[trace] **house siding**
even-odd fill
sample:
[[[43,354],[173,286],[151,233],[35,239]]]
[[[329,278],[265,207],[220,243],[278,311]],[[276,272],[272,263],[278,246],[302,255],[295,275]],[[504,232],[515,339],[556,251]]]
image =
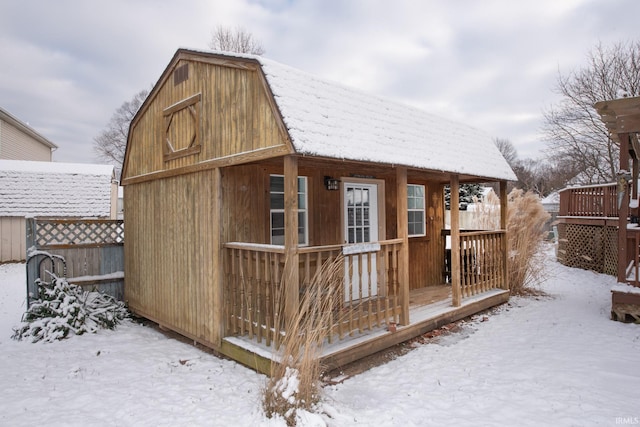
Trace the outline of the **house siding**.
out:
[[[50,148],[28,135],[22,132],[14,126],[4,120],[0,120],[0,159],[17,160],[52,161],[52,153]]]

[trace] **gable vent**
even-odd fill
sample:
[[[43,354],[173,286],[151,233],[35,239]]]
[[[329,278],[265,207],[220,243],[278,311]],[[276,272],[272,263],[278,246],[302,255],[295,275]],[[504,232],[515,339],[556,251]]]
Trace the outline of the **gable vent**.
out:
[[[174,85],[177,85],[189,79],[189,70],[188,66],[189,64],[188,63],[176,68],[173,75],[174,79]]]

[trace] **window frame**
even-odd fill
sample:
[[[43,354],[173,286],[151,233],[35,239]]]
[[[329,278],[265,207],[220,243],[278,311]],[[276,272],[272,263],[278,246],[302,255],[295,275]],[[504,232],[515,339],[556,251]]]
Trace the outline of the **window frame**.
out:
[[[298,226],[299,246],[309,246],[309,208],[308,203],[309,181],[307,176],[298,176],[298,190],[297,192],[299,201],[302,194],[305,208],[300,209],[300,203],[298,203],[298,215],[302,214],[304,218],[304,226],[302,234],[304,237],[304,242],[300,242],[300,219],[298,222]],[[274,243],[273,224],[273,213],[280,213],[284,215],[285,211],[284,207],[274,209],[271,202],[273,193],[271,186],[271,181],[272,177],[276,177],[284,179],[284,175],[280,174],[269,174],[269,224],[270,244],[278,246],[284,246],[284,240],[282,244],[278,243]],[[300,192],[300,183],[301,179],[304,183],[304,191]],[[284,198],[284,188],[282,192],[275,192],[275,194],[282,194]]]
[[[426,237],[426,186],[422,184],[407,184],[407,233],[409,238],[418,237]],[[410,221],[410,212],[422,212],[422,228],[423,232],[420,234],[411,234],[409,230],[410,224],[419,224],[415,221]],[[422,189],[422,194],[419,198],[414,195],[411,195],[412,192],[408,191],[410,187],[417,187]],[[420,208],[415,207],[411,208],[410,199],[418,200],[422,199],[422,207]]]

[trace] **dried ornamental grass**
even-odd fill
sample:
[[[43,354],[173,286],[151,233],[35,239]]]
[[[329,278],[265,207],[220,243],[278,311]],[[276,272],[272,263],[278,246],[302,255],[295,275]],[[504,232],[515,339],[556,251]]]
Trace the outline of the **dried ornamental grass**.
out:
[[[528,295],[541,293],[535,288],[543,279],[543,262],[541,250],[546,234],[544,227],[550,216],[544,209],[538,196],[530,191],[525,193],[522,189],[514,189],[508,195],[507,223],[509,288],[513,295]],[[478,229],[493,230],[500,228],[500,198],[491,190],[482,203],[476,203],[476,209],[474,213],[474,224]]]
[[[301,297],[300,308],[292,322],[286,326],[286,334],[280,349],[280,363],[273,362],[271,375],[265,388],[263,396],[263,409],[268,417],[279,415],[285,419],[288,425],[295,425],[299,410],[311,411],[320,398],[321,387],[320,380],[322,369],[320,362],[320,354],[322,346],[332,332],[332,326],[341,321],[349,314],[335,308],[342,306],[344,281],[344,259],[341,255],[332,260],[327,260],[311,280]]]

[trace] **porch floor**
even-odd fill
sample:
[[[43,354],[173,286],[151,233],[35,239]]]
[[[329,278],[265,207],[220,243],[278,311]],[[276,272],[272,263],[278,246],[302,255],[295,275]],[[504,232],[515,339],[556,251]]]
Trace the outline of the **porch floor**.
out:
[[[410,292],[410,325],[397,325],[396,332],[390,332],[385,328],[378,328],[348,337],[324,346],[321,357],[323,365],[328,369],[334,369],[407,340],[492,307],[507,302],[509,298],[509,290],[493,289],[471,297],[463,298],[460,307],[453,307],[451,301],[451,287],[447,285],[422,288]],[[274,348],[257,342],[246,336],[237,336],[223,338],[222,353],[258,371],[269,374],[271,360],[276,356]]]

